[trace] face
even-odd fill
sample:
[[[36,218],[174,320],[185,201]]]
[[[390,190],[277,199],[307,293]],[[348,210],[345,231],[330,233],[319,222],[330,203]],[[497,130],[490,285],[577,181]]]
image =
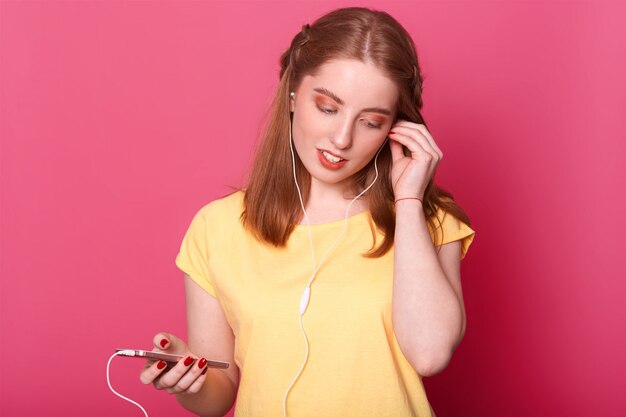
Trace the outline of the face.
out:
[[[294,111],[292,133],[295,150],[311,176],[312,187],[331,187],[343,192],[348,192],[354,174],[358,172],[372,160],[385,140],[395,118],[398,93],[395,83],[372,64],[366,64],[360,61],[343,59],[330,61],[320,67],[319,73],[314,76],[308,75],[304,77],[290,103],[291,111]]]

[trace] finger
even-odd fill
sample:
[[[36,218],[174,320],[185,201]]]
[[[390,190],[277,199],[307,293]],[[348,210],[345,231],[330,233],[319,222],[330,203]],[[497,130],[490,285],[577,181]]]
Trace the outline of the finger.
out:
[[[186,355],[188,354],[188,348],[185,342],[175,336],[175,335],[163,332],[160,332],[155,335],[153,339],[153,344],[157,351],[165,352],[166,351],[173,354]]]
[[[421,124],[417,124],[417,129],[419,129],[439,156],[439,160],[441,160],[443,156],[443,153],[436,143],[434,139],[428,130],[425,126]]]
[[[143,384],[150,384],[158,377],[163,373],[167,365],[165,361],[158,361],[143,370],[140,375],[140,379]]]
[[[443,153],[436,143],[434,139],[428,130],[425,125],[406,121],[397,122],[399,127],[404,127],[418,129],[422,133],[429,143],[439,156],[439,159],[442,159]]]
[[[418,129],[412,128],[402,127],[394,127],[394,132],[398,133],[394,136],[399,139],[401,136],[400,135],[407,137],[411,142],[419,145],[419,148],[414,147],[412,148],[408,145],[404,143],[413,153],[413,149],[420,149],[427,153],[431,157],[428,159],[435,161],[436,164],[440,159],[439,155],[432,147],[425,136]]]
[[[157,362],[157,360],[153,359],[146,359],[146,360],[143,367],[142,366],[142,371],[147,369],[151,367],[153,364]]]
[[[188,388],[187,392],[191,393],[195,393],[199,392],[203,384],[207,377],[206,375],[208,370],[208,365],[206,365],[204,369],[194,383]]]
[[[171,390],[167,390],[173,388],[179,381],[192,367],[194,363],[196,358],[190,355],[189,355],[184,358],[178,361],[178,363],[167,372],[155,381],[155,387],[158,389],[165,389],[168,393]]]
[[[414,138],[410,137],[405,134],[399,132],[390,132],[389,138],[393,140],[398,142],[408,148],[412,155],[423,155],[423,159],[428,159],[432,158],[432,154],[426,151]],[[417,157],[412,159],[418,159]]]
[[[159,350],[164,351],[168,349],[171,345],[171,336],[170,334],[161,332],[161,333],[156,334],[153,339],[153,343],[155,348]]]
[[[201,377],[207,368],[207,363],[206,359],[202,358],[193,364],[185,375],[177,382],[175,386],[171,388],[172,393],[179,393],[187,391],[194,384],[197,379]]]

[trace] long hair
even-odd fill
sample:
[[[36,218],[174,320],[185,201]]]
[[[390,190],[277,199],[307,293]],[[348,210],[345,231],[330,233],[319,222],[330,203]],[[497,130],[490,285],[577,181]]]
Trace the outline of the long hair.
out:
[[[409,34],[395,19],[385,12],[359,7],[349,7],[335,10],[319,18],[312,25],[306,24],[294,37],[289,48],[280,57],[280,81],[269,110],[269,115],[253,163],[244,196],[244,209],[241,215],[242,224],[259,240],[280,247],[285,246],[291,233],[303,215],[293,177],[289,132],[290,114],[289,93],[297,89],[305,75],[315,75],[320,67],[331,59],[354,59],[366,63],[372,63],[397,84],[399,92],[397,117],[420,124],[427,125],[420,113],[422,106],[422,77],[414,44]],[[376,249],[376,233],[371,223],[374,245],[363,257],[382,257],[393,245],[395,226],[395,210],[393,190],[390,177],[392,162],[390,147],[385,145],[378,157],[379,180],[366,192],[372,219],[385,238]],[[423,209],[432,234],[442,224],[435,225],[437,206],[470,225],[468,216],[454,201],[450,193],[436,186],[432,178],[425,189]],[[309,196],[311,177],[296,154],[295,158],[296,172],[305,206]],[[354,176],[354,193],[361,192],[375,177],[373,160]]]

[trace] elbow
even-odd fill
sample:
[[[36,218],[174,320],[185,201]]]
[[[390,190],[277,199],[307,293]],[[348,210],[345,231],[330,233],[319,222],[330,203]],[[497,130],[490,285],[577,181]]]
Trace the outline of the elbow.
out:
[[[452,355],[443,355],[435,359],[431,359],[426,361],[422,361],[416,368],[418,374],[423,377],[430,377],[435,375],[441,372],[446,369],[449,364],[451,360]]]
[[[425,360],[417,361],[416,371],[422,376],[428,377],[436,375],[446,369],[450,362],[454,353],[464,337],[465,331],[465,326],[464,325],[461,333],[450,349],[442,349],[438,352],[446,352],[446,353],[435,355],[424,355],[423,357],[429,359]]]

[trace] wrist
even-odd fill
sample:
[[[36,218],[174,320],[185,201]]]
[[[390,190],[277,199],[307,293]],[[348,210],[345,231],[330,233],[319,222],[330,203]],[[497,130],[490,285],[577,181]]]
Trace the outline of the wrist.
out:
[[[421,198],[413,197],[400,197],[402,198],[397,198],[393,201],[396,205],[401,204],[418,204],[422,206],[423,202]]]

